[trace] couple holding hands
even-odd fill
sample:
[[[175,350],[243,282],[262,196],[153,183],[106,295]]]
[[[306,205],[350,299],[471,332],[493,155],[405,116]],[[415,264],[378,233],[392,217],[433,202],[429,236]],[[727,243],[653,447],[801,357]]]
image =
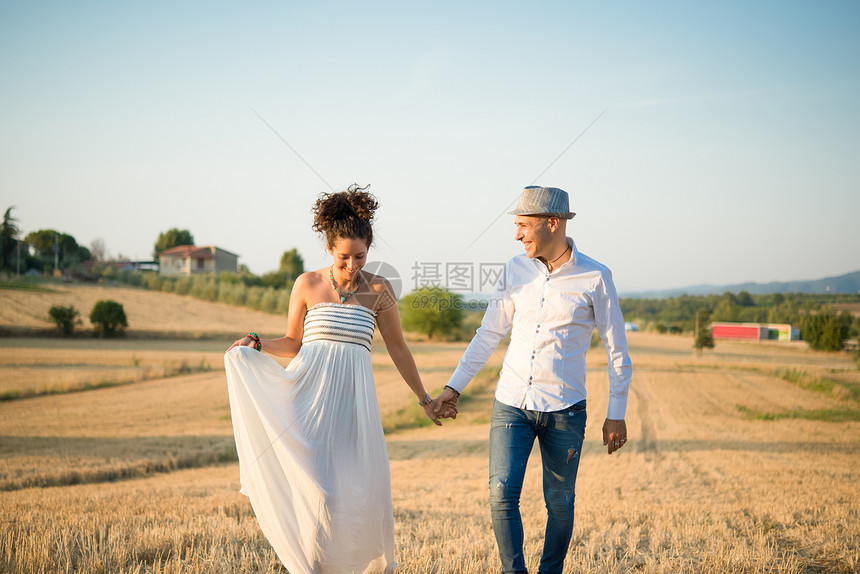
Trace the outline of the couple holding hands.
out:
[[[235,342],[225,356],[231,414],[239,460],[241,491],[249,497],[261,528],[290,574],[387,574],[395,571],[394,530],[389,464],[373,380],[370,346],[377,325],[394,364],[431,420],[456,417],[458,397],[510,330],[511,337],[496,390],[489,437],[489,493],[492,522],[504,573],[526,573],[519,502],[528,457],[537,438],[540,447],[547,521],[539,574],[561,573],[573,530],[575,482],[586,425],[585,355],[596,327],[608,353],[609,401],[602,439],[610,455],[627,441],[625,417],[631,368],[622,314],[609,268],[580,252],[566,233],[566,222],[573,217],[566,191],[551,187],[525,187],[514,212],[515,239],[521,242],[526,252],[509,260],[477,332],[443,391],[436,399],[427,394],[402,331],[395,293],[385,278],[363,271],[373,239],[372,221],[378,203],[366,190],[352,185],[347,191],[322,195],[315,204],[313,229],[323,234],[333,263],[328,267],[300,275],[292,288],[285,337],[263,340],[253,332]],[[286,369],[261,352],[293,358]]]

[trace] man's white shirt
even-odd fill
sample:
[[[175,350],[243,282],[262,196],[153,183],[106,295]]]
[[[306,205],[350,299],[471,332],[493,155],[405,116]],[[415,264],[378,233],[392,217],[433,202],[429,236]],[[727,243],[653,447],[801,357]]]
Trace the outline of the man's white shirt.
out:
[[[541,261],[520,254],[507,262],[505,272],[490,301],[481,325],[448,383],[453,388],[461,392],[484,365],[510,329],[511,341],[505,356],[495,396],[497,400],[513,407],[545,412],[562,410],[586,398],[586,352],[590,346],[592,333],[596,327],[608,354],[609,398],[607,418],[617,420],[625,419],[628,392],[632,371],[622,313],[610,270],[587,255],[578,252],[572,239],[567,237],[572,252],[569,260],[550,273]]]

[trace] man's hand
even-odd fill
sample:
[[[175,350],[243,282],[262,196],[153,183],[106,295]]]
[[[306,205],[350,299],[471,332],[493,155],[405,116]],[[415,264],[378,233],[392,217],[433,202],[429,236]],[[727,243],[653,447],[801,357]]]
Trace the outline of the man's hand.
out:
[[[602,428],[603,436],[603,444],[608,447],[608,454],[611,454],[621,448],[627,442],[627,432],[625,420],[616,420],[606,419]]]
[[[451,389],[446,387],[432,403],[434,413],[440,418],[450,418],[455,419],[458,413],[457,403],[459,398]]]

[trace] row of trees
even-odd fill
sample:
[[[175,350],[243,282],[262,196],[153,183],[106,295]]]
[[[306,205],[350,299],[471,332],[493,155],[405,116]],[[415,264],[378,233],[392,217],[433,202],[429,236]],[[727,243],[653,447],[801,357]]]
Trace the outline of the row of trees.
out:
[[[209,275],[198,275],[175,278],[162,276],[154,272],[137,273],[129,271],[120,271],[110,267],[100,270],[102,279],[106,281],[144,288],[151,290],[190,296],[205,301],[220,302],[266,312],[287,314],[290,297],[290,288],[261,285],[261,278],[248,273],[223,272],[217,276]]]
[[[120,281],[134,285],[142,285],[143,277],[131,277],[104,262],[106,254],[103,240],[96,239],[89,249],[79,244],[73,236],[53,229],[44,229],[28,233],[23,239],[18,221],[12,214],[13,207],[8,207],[0,224],[0,271],[14,272],[35,269],[47,275],[55,268],[63,272],[79,270],[82,263],[92,261],[103,262],[88,266],[87,273],[93,273],[107,281]],[[256,287],[289,290],[297,277],[304,272],[304,260],[295,248],[282,253],[278,269],[259,276],[251,273],[247,266],[240,265],[237,273],[225,274],[218,278],[218,282],[243,283],[247,288]],[[194,236],[189,229],[172,228],[160,233],[153,247],[153,256],[156,260],[161,252],[175,247],[195,244]],[[161,282],[148,278],[149,283],[157,284],[157,288],[161,288]],[[180,284],[176,289],[190,292],[186,285]],[[164,290],[171,289],[169,284]]]
[[[26,272],[32,268],[47,274],[55,269],[62,271],[76,268],[83,262],[104,258],[104,241],[95,240],[91,249],[78,243],[72,235],[52,229],[43,229],[31,232],[23,237],[18,220],[11,214],[15,206],[7,208],[0,224],[0,271],[13,272]]]
[[[832,306],[838,303],[860,303],[860,295],[783,294],[753,295],[743,291],[737,294],[727,293],[720,295],[698,296],[684,296],[661,299],[642,299],[622,298],[620,304],[627,319],[659,332],[695,332],[697,314],[700,322],[698,333],[705,338],[696,345],[709,346],[701,325],[712,322],[741,322],[790,324],[800,328],[801,336],[815,350],[841,350],[846,339],[857,337],[860,332],[860,318],[854,318],[847,309],[837,313]]]
[[[658,299],[621,298],[620,302],[626,318],[647,324],[655,328],[661,324],[665,327],[673,326],[682,331],[693,331],[696,312],[703,310],[711,312],[711,319],[716,322],[724,322],[785,323],[799,325],[801,317],[818,311],[829,305],[840,303],[860,303],[860,295],[824,294],[805,294],[801,293],[785,294],[752,295],[744,290],[737,294],[727,292],[721,295],[694,296],[688,295]]]
[[[69,268],[91,259],[92,255],[89,249],[78,244],[73,236],[51,229],[47,229],[31,232],[22,238],[18,220],[12,216],[12,206],[5,211],[0,227],[0,271],[21,272],[34,268],[44,270]]]

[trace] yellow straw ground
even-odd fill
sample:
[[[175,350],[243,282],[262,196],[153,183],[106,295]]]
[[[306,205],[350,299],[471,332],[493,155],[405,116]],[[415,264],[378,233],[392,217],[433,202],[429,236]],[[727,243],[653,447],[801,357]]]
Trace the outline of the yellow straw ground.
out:
[[[576,526],[565,572],[603,573],[642,572],[856,572],[860,566],[860,422],[820,420],[831,412],[857,412],[857,404],[843,395],[808,390],[779,376],[780,369],[799,369],[809,377],[831,377],[849,384],[857,380],[853,364],[842,354],[819,354],[794,346],[718,342],[716,350],[697,358],[687,338],[632,333],[630,339],[635,371],[627,418],[631,441],[618,453],[607,456],[599,432],[606,406],[605,358],[598,349],[589,353],[589,420],[577,487]],[[265,573],[284,572],[259,530],[247,500],[240,493],[223,371],[215,370],[163,378],[141,379],[122,386],[0,402],[0,572],[77,572],[83,574],[116,572]],[[487,506],[488,415],[492,399],[492,379],[486,374],[470,388],[459,418],[441,427],[414,428],[388,434],[399,572],[485,574],[500,569]],[[132,368],[132,355],[141,367],[207,360],[214,368],[222,350],[181,342],[174,348],[129,341],[102,349],[94,342],[66,344],[25,341],[18,347],[4,339],[0,355],[0,368],[26,363],[46,386],[58,368],[38,368],[40,360],[68,369]],[[522,505],[529,569],[536,571],[545,520],[540,481],[539,452],[535,451],[528,470]],[[383,420],[399,415],[415,401],[377,341],[373,359]],[[415,344],[415,356],[428,388],[441,388],[459,358],[464,344]],[[790,417],[764,421],[749,413],[782,413]],[[798,413],[814,410],[826,415],[802,419]]]

